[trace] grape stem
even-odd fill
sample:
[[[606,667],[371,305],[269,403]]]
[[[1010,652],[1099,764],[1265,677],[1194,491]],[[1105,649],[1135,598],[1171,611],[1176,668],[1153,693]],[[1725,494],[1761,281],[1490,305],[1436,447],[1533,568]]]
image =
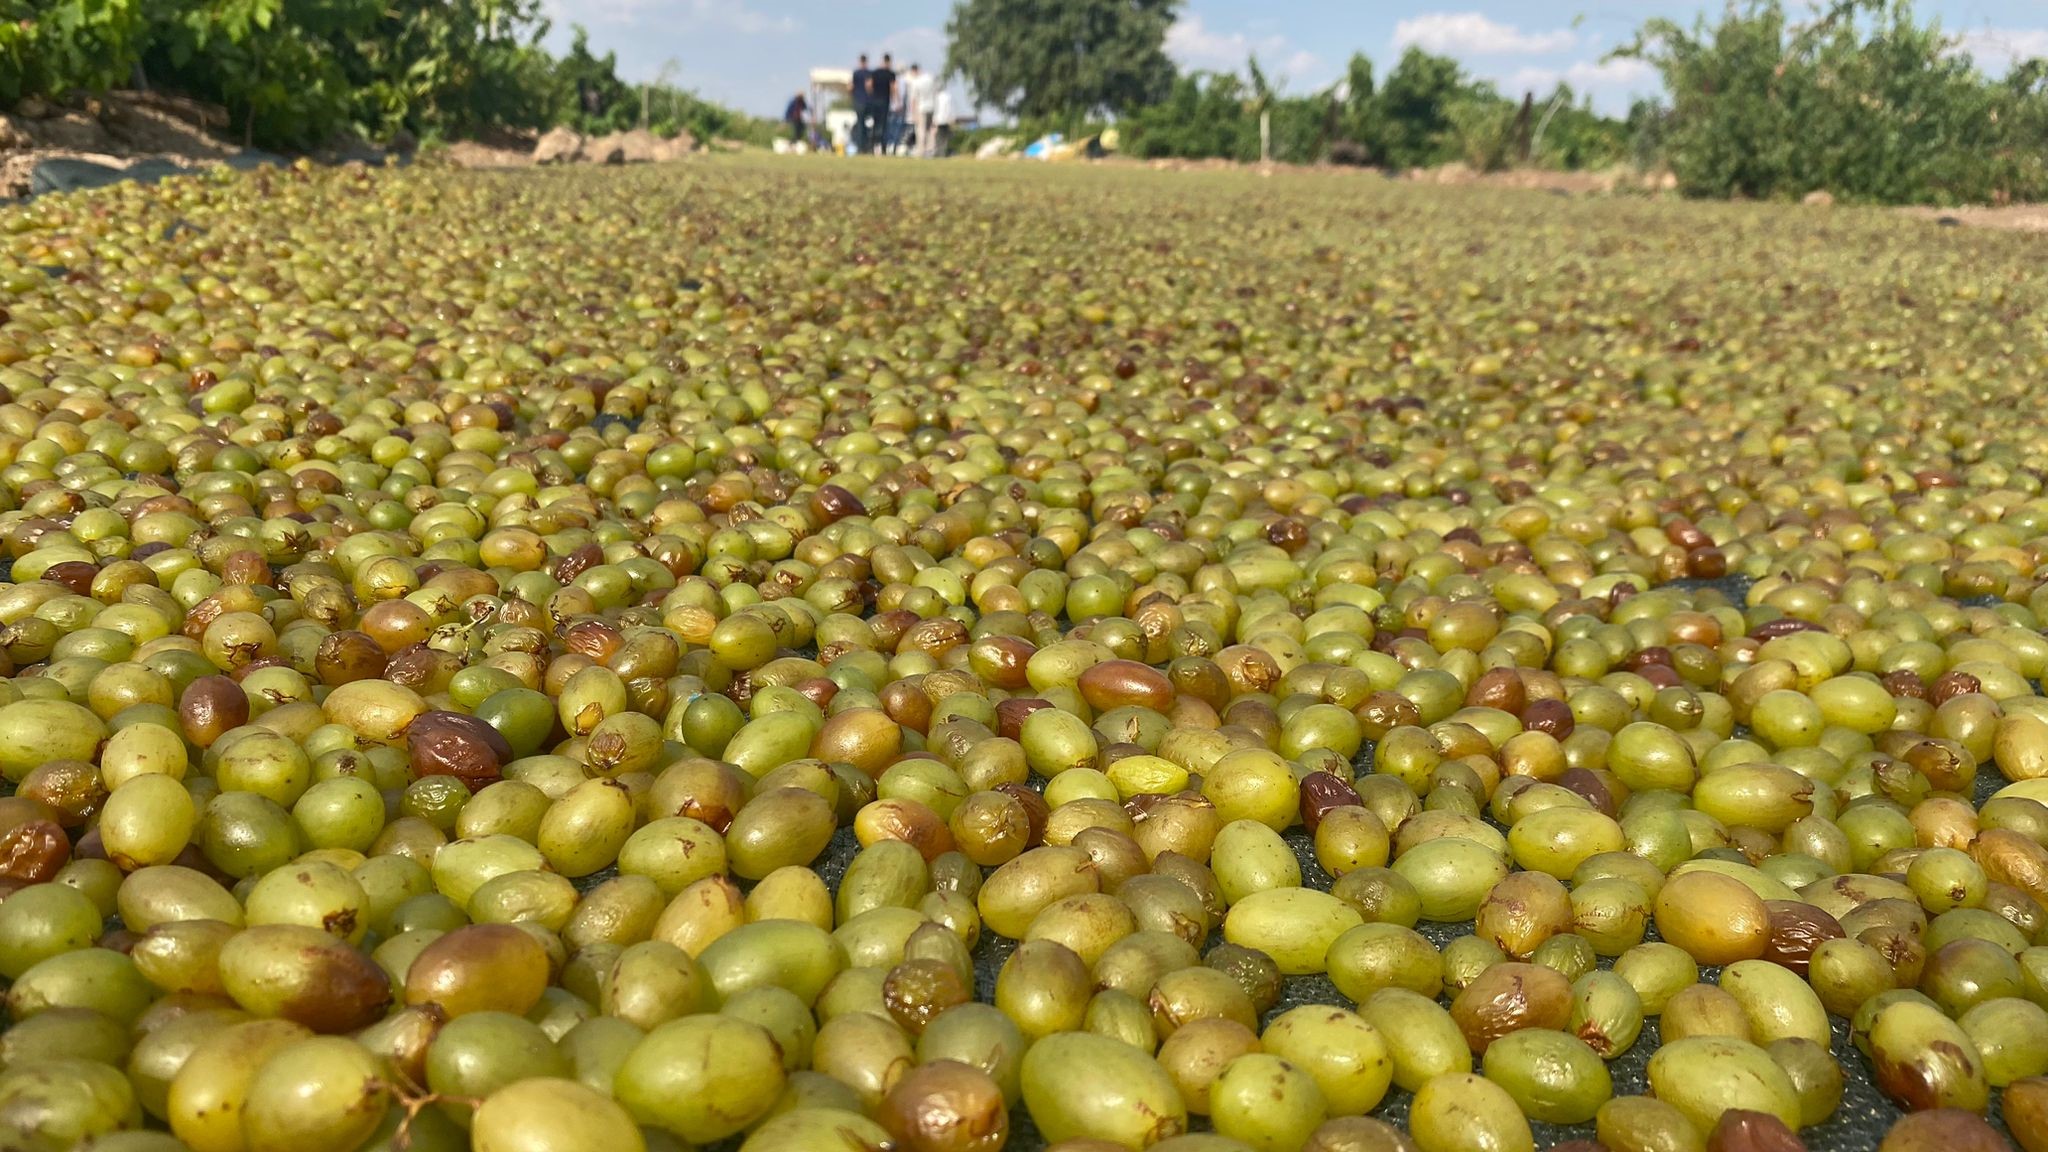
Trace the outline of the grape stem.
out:
[[[412,1127],[420,1112],[434,1103],[456,1103],[475,1109],[484,1102],[480,1097],[433,1092],[417,1084],[403,1070],[395,1070],[397,1083],[392,1086],[394,1097],[405,1114],[394,1134],[393,1144],[402,1150],[411,1148]]]

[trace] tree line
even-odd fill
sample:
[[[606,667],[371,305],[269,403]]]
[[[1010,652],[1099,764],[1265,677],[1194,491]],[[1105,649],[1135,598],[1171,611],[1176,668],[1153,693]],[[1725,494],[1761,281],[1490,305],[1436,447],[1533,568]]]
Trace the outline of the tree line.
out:
[[[2020,61],[2003,76],[1991,76],[1935,21],[1919,19],[1908,0],[1834,0],[1809,18],[1795,21],[1779,0],[1737,0],[1690,23],[1651,19],[1614,56],[1644,61],[1661,77],[1662,94],[1635,103],[1626,117],[1604,116],[1564,84],[1549,93],[1504,93],[1447,58],[1410,47],[1380,79],[1366,56],[1353,55],[1342,81],[1312,93],[1278,92],[1255,58],[1237,72],[1178,72],[1165,50],[1179,0],[962,0],[948,25],[949,66],[980,104],[1009,112],[1025,131],[1060,130],[1072,135],[1115,124],[1124,151],[1147,157],[1258,159],[1261,116],[1269,122],[1271,156],[1286,163],[1349,162],[1398,169],[1461,162],[1483,170],[1523,164],[1554,168],[1601,168],[1624,162],[1669,169],[1686,195],[1792,199],[1821,189],[1844,198],[1883,203],[2030,200],[2048,197],[2048,61]]]
[[[71,94],[142,85],[213,102],[227,108],[232,130],[250,145],[290,149],[314,147],[346,133],[385,142],[403,133],[425,139],[569,125],[588,132],[624,130],[650,112],[648,127],[665,136],[687,129],[699,137],[767,138],[775,127],[666,85],[646,95],[618,78],[614,56],[593,54],[580,28],[568,52],[557,58],[540,43],[550,28],[538,0],[444,0],[393,4],[383,0],[0,0],[0,109],[28,98],[61,99]]]

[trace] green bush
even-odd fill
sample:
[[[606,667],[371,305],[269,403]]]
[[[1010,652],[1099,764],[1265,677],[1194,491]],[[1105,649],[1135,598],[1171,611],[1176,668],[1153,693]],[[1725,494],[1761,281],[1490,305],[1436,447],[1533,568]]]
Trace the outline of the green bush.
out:
[[[1384,81],[1376,84],[1370,60],[1355,55],[1349,66],[1342,100],[1332,91],[1324,99],[1334,131],[1327,133],[1326,151],[1394,170],[1433,166],[1456,161],[1485,172],[1523,163],[1560,170],[1607,166],[1624,159],[1631,136],[1625,124],[1601,116],[1562,84],[1547,99],[1531,100],[1527,119],[1520,103],[1467,75],[1456,61],[1410,47]],[[1548,115],[1539,143],[1534,121]]]
[[[1478,95],[1456,61],[1411,46],[1363,108],[1362,140],[1378,164],[1396,169],[1437,165],[1463,157],[1458,125],[1453,118],[1455,107],[1473,102]],[[1475,113],[1467,111],[1468,124],[1476,120]]]
[[[1631,161],[1635,136],[1628,122],[1599,115],[1587,102],[1579,101],[1569,86],[1560,84],[1548,100],[1537,100],[1530,162],[1538,167],[1555,170],[1588,170],[1608,168]],[[1656,163],[1653,154],[1643,159],[1644,168]]]
[[[1196,72],[1178,76],[1165,100],[1142,110],[1129,119],[1127,130],[1120,133],[1123,148],[1132,155],[1149,158],[1258,160],[1258,122],[1247,106],[1252,94],[1240,78],[1228,73]]]
[[[274,146],[299,146],[317,143],[351,125],[355,95],[340,47],[373,31],[378,6],[369,0],[148,0],[148,49],[142,62],[157,84],[225,105],[245,142]]]
[[[421,133],[468,134],[492,128],[540,128],[552,123],[556,105],[554,63],[537,41],[547,28],[537,0],[444,0],[436,4],[402,5],[371,4],[367,32],[343,40],[340,56],[357,93],[356,121],[367,135],[385,136],[401,128]]]
[[[1446,110],[1450,134],[1457,142],[1459,160],[1475,170],[1485,172],[1506,168],[1515,157],[1518,116],[1516,106],[1482,94],[1455,101]]]
[[[539,43],[548,28],[539,0],[451,0],[395,4],[380,0],[0,0],[0,107],[32,95],[55,99],[127,83],[139,65],[152,86],[220,103],[243,142],[274,148],[310,147],[349,131],[380,140],[405,132],[424,138],[470,135],[495,129],[539,129],[563,122],[594,133],[624,130],[640,122],[641,93],[618,78],[613,56],[593,56],[580,29],[569,53],[558,62]],[[777,125],[732,111],[666,85],[650,95],[662,127],[690,130],[700,138],[731,137],[765,144]],[[582,109],[578,82],[600,98],[596,113]]]
[[[1311,97],[1278,99],[1271,106],[1272,157],[1277,162],[1293,164],[1314,164],[1326,159],[1330,142],[1331,112],[1334,101],[1329,94]]]
[[[10,105],[29,95],[44,95],[76,88],[99,90],[127,80],[138,60],[146,22],[140,0],[0,0],[0,104]]]
[[[1749,0],[1712,22],[1701,17],[1690,29],[1666,20],[1651,20],[1624,54],[1648,60],[1662,73],[1670,104],[1660,116],[1642,118],[1661,134],[1660,151],[1688,195],[1792,198],[1819,189],[1865,201],[1950,203],[2039,196],[2047,191],[2040,160],[2048,118],[2034,70],[2022,68],[2007,83],[1987,79],[1935,22],[1920,23],[1906,0],[1840,0],[1812,24],[1795,28],[1778,0]]]

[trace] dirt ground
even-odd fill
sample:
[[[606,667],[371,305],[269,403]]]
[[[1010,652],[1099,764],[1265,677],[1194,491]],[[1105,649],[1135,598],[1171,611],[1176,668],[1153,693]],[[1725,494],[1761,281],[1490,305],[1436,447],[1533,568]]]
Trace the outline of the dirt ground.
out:
[[[1953,220],[1962,226],[2026,232],[2048,232],[2048,205],[2025,204],[1994,207],[1989,206],[1952,209],[1922,208],[1918,207],[1902,209],[1907,215],[1930,220]]]
[[[190,99],[148,92],[116,91],[74,107],[54,107],[30,100],[12,114],[0,115],[0,199],[27,194],[31,171],[42,161],[60,158],[75,159],[123,169],[147,160],[165,161],[180,167],[197,167],[226,160],[245,150],[232,135],[225,110]],[[501,138],[457,142],[438,153],[445,162],[464,167],[515,167],[531,164],[532,138],[508,135]],[[380,161],[386,150],[361,143],[316,154],[316,159]]]
[[[223,110],[195,101],[155,93],[123,92],[87,102],[81,108],[51,108],[30,100],[13,115],[0,116],[0,196],[19,196],[27,192],[30,170],[45,159],[71,158],[120,168],[152,157],[183,165],[197,165],[224,159],[240,149],[223,135],[228,121]]]
[[[1653,192],[1668,189],[1668,177],[1659,174],[1645,175],[1622,169],[1596,172],[1571,172],[1528,170],[1482,173],[1456,163],[1432,169],[1415,168],[1392,177],[1403,181],[1444,186],[1477,185],[1585,195],[1613,193],[1620,190]],[[1246,164],[1230,160],[1141,159],[1112,155],[1093,162],[1121,166],[1142,166],[1153,170],[1183,172],[1223,171],[1244,169],[1267,175],[1295,172],[1347,171],[1378,178],[1384,176],[1380,170],[1368,168],[1333,168],[1327,165],[1305,166],[1276,163]]]
[[[1249,170],[1266,177],[1291,173],[1344,171],[1372,178],[1389,178],[1426,185],[1494,187],[1573,196],[1676,194],[1676,178],[1669,172],[1645,173],[1627,168],[1570,172],[1530,169],[1480,173],[1459,162],[1433,168],[1417,168],[1389,176],[1376,169],[1289,165],[1276,163],[1246,164],[1228,160],[1141,159],[1112,155],[1092,163],[1146,167],[1158,171],[1192,172]],[[1953,226],[2027,232],[2048,232],[2048,203],[1960,208],[1906,207],[1896,210],[1910,217]],[[1807,212],[1824,212],[1833,209],[1833,198],[1816,194],[1798,207]]]

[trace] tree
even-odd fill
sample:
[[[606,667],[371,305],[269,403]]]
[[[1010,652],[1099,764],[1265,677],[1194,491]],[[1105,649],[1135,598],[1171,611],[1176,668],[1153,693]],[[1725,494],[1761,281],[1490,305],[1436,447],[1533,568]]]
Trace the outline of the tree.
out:
[[[100,89],[127,79],[139,57],[147,23],[140,0],[0,0],[0,106],[9,106],[24,95],[42,92],[61,92],[71,88]]]
[[[1177,76],[1165,99],[1132,115],[1127,121],[1126,148],[1140,157],[1221,158],[1248,161],[1258,158],[1257,118],[1246,113],[1258,98],[1235,74],[1196,71]]]
[[[2022,66],[2018,84],[1989,81],[1936,22],[1920,23],[1907,0],[1834,0],[1809,22],[1794,25],[1780,0],[1745,0],[1711,21],[1702,15],[1690,28],[1668,20],[1652,20],[1617,54],[1646,60],[1660,71],[1671,103],[1657,125],[1680,188],[1688,194],[1791,198],[1818,188],[1870,202],[1973,202],[2043,192],[2042,135],[2048,113],[2039,94],[2028,91],[2034,74]]]
[[[1370,134],[1377,161],[1390,168],[1426,166],[1452,158],[1458,151],[1454,140],[1459,126],[1453,122],[1454,109],[1475,93],[1456,60],[1410,46],[1372,97]]]
[[[1537,119],[1528,157],[1539,167],[1565,170],[1598,169],[1628,160],[1632,134],[1642,129],[1641,123],[1608,118],[1595,111],[1589,99],[1584,98],[1560,81],[1549,97],[1535,101]],[[1631,117],[1652,115],[1654,110],[1639,104],[1640,112],[1632,112]],[[1653,152],[1645,166],[1655,161]]]
[[[313,148],[348,133],[384,140],[464,135],[503,129],[533,130],[564,122],[598,133],[628,127],[637,121],[641,102],[618,76],[613,55],[596,56],[579,28],[569,52],[559,63],[541,42],[548,29],[545,0],[72,0],[0,0],[0,110],[28,96],[59,100],[77,91],[102,91],[141,73],[149,87],[223,105],[240,140],[268,148]],[[659,129],[689,128],[699,139],[736,138],[765,143],[781,130],[776,123],[735,112],[658,81],[653,87]]]
[[[347,68],[356,43],[375,29],[381,6],[373,0],[149,0],[150,46],[144,57],[145,72],[168,88],[225,105],[245,144],[295,147],[312,146],[350,126],[354,87]]]
[[[1348,63],[1344,84],[1347,102],[1362,109],[1374,96],[1376,88],[1372,61],[1361,52],[1354,52]]]
[[[948,22],[947,74],[964,77],[976,101],[1022,118],[1074,121],[1104,114],[1127,115],[1168,97],[1177,71],[1163,48],[1181,0],[959,0]]]
[[[629,114],[637,111],[630,88],[616,75],[616,54],[607,52],[601,58],[590,51],[587,29],[580,25],[572,25],[572,42],[569,52],[556,63],[555,72],[559,90],[558,119],[583,131],[601,133],[629,127]]]
[[[1330,159],[1337,163],[1357,165],[1369,163],[1372,159],[1371,138],[1371,111],[1376,88],[1372,61],[1362,53],[1354,51],[1348,63],[1345,77],[1329,95],[1325,116],[1325,133],[1330,142]]]

